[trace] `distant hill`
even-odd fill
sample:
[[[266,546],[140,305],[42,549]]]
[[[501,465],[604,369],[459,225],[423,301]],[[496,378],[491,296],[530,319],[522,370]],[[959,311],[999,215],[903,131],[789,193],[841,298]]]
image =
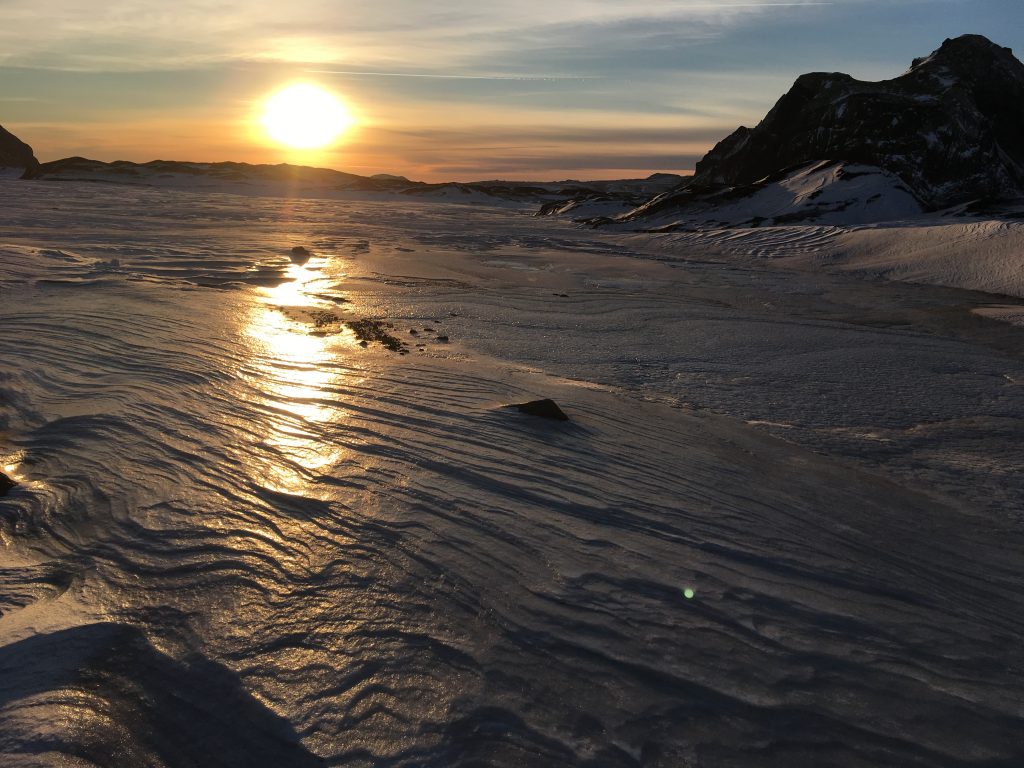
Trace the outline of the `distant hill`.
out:
[[[185,188],[252,186],[275,184],[300,184],[339,189],[362,188],[374,190],[387,190],[410,185],[408,180],[374,179],[333,170],[285,164],[265,165],[231,162],[210,163],[156,160],[145,163],[125,161],[104,162],[80,157],[72,157],[40,164],[30,177],[37,179],[68,181],[88,181],[187,187]]]
[[[671,174],[656,174],[648,178],[606,181],[520,182],[499,180],[472,182],[427,183],[410,180],[403,176],[384,174],[367,177],[334,170],[285,164],[264,165],[230,162],[209,163],[157,160],[144,163],[124,161],[104,162],[78,156],[36,165],[25,177],[45,181],[85,182],[136,185],[194,191],[208,191],[241,194],[321,198],[349,198],[359,195],[393,195],[415,200],[528,207],[571,196],[626,195],[635,205],[678,184],[682,178]]]

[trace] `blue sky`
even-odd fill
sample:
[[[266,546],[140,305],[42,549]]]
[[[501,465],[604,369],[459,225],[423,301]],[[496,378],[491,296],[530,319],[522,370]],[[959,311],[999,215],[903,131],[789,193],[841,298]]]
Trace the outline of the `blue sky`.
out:
[[[181,159],[311,163],[362,173],[393,172],[425,179],[620,177],[660,171],[688,172],[702,154],[739,124],[755,124],[800,73],[811,71],[844,71],[866,80],[894,77],[950,36],[978,32],[1020,53],[1024,50],[1024,0],[835,0],[831,2],[728,2],[572,0],[508,0],[501,2],[382,0],[255,0],[239,2],[127,0],[99,3],[82,0],[0,0],[0,122],[33,145],[43,161],[75,154],[107,160]],[[330,151],[304,155],[270,144],[252,130],[253,116],[267,93],[292,80],[313,81],[341,95],[354,109],[361,123],[345,143]]]

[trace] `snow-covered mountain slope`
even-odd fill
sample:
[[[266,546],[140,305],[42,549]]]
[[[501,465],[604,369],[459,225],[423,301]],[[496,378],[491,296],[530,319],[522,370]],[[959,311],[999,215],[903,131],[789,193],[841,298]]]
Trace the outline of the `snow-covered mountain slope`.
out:
[[[797,223],[852,225],[920,216],[923,206],[898,177],[877,167],[829,162],[819,162],[771,176],[756,183],[715,190],[690,187],[663,195],[604,224],[613,229],[635,230],[639,228],[661,230],[746,226],[750,227]]]
[[[931,56],[915,60],[909,72],[884,82],[864,82],[842,73],[803,74],[756,128],[741,127],[713,149],[697,164],[694,185],[710,187],[749,184],[787,167],[822,159],[876,165],[899,176],[915,195],[935,210],[979,197],[1024,197],[1024,65],[1009,51],[976,34],[946,40]]]
[[[623,194],[612,194],[596,192],[584,192],[567,199],[560,199],[544,204],[537,213],[538,216],[555,216],[568,217],[574,220],[587,223],[624,215],[645,204],[646,200],[635,195]]]

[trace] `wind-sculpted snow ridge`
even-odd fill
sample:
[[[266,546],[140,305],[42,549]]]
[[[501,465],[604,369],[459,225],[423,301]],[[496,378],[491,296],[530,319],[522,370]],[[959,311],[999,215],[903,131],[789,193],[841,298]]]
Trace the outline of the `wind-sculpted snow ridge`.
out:
[[[684,766],[1011,766],[1019,759],[1024,687],[1021,456],[1024,356],[1008,325],[978,330],[936,289],[872,288],[847,279],[638,258],[632,242],[491,208],[278,200],[80,185],[10,184],[0,187],[6,217],[0,227],[0,464],[20,485],[0,502],[0,761],[5,766]],[[405,356],[359,339],[320,313],[390,323],[414,351]],[[572,421],[543,421],[504,406],[552,398]],[[312,254],[304,265],[288,258],[296,245]]]
[[[987,303],[995,302],[998,296],[1024,298],[1024,223],[1019,218],[996,214],[992,217],[967,215],[933,216],[858,226],[802,224],[696,228],[666,225],[652,232],[629,236],[634,248],[667,259],[703,259],[744,264],[756,259],[786,269],[841,271],[871,279],[883,279],[964,289],[992,294]],[[1011,304],[999,314],[1012,322],[1020,322]]]

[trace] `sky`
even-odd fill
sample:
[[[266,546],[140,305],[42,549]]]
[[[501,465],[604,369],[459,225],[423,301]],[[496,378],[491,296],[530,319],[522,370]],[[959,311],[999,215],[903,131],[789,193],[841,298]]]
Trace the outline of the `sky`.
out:
[[[288,162],[329,167],[360,174],[392,173],[426,181],[504,179],[550,180],[641,177],[658,171],[688,173],[705,152],[740,125],[755,125],[802,72],[839,70],[870,81],[897,76],[948,37],[977,32],[1024,55],[1024,0],[834,0],[830,2],[696,2],[689,0],[221,0],[0,0],[0,123],[33,146],[43,162],[77,154],[96,159]],[[358,122],[340,144],[327,150],[298,151],[274,144],[258,129],[257,116],[268,95],[292,81],[314,83],[336,94],[350,107]]]

